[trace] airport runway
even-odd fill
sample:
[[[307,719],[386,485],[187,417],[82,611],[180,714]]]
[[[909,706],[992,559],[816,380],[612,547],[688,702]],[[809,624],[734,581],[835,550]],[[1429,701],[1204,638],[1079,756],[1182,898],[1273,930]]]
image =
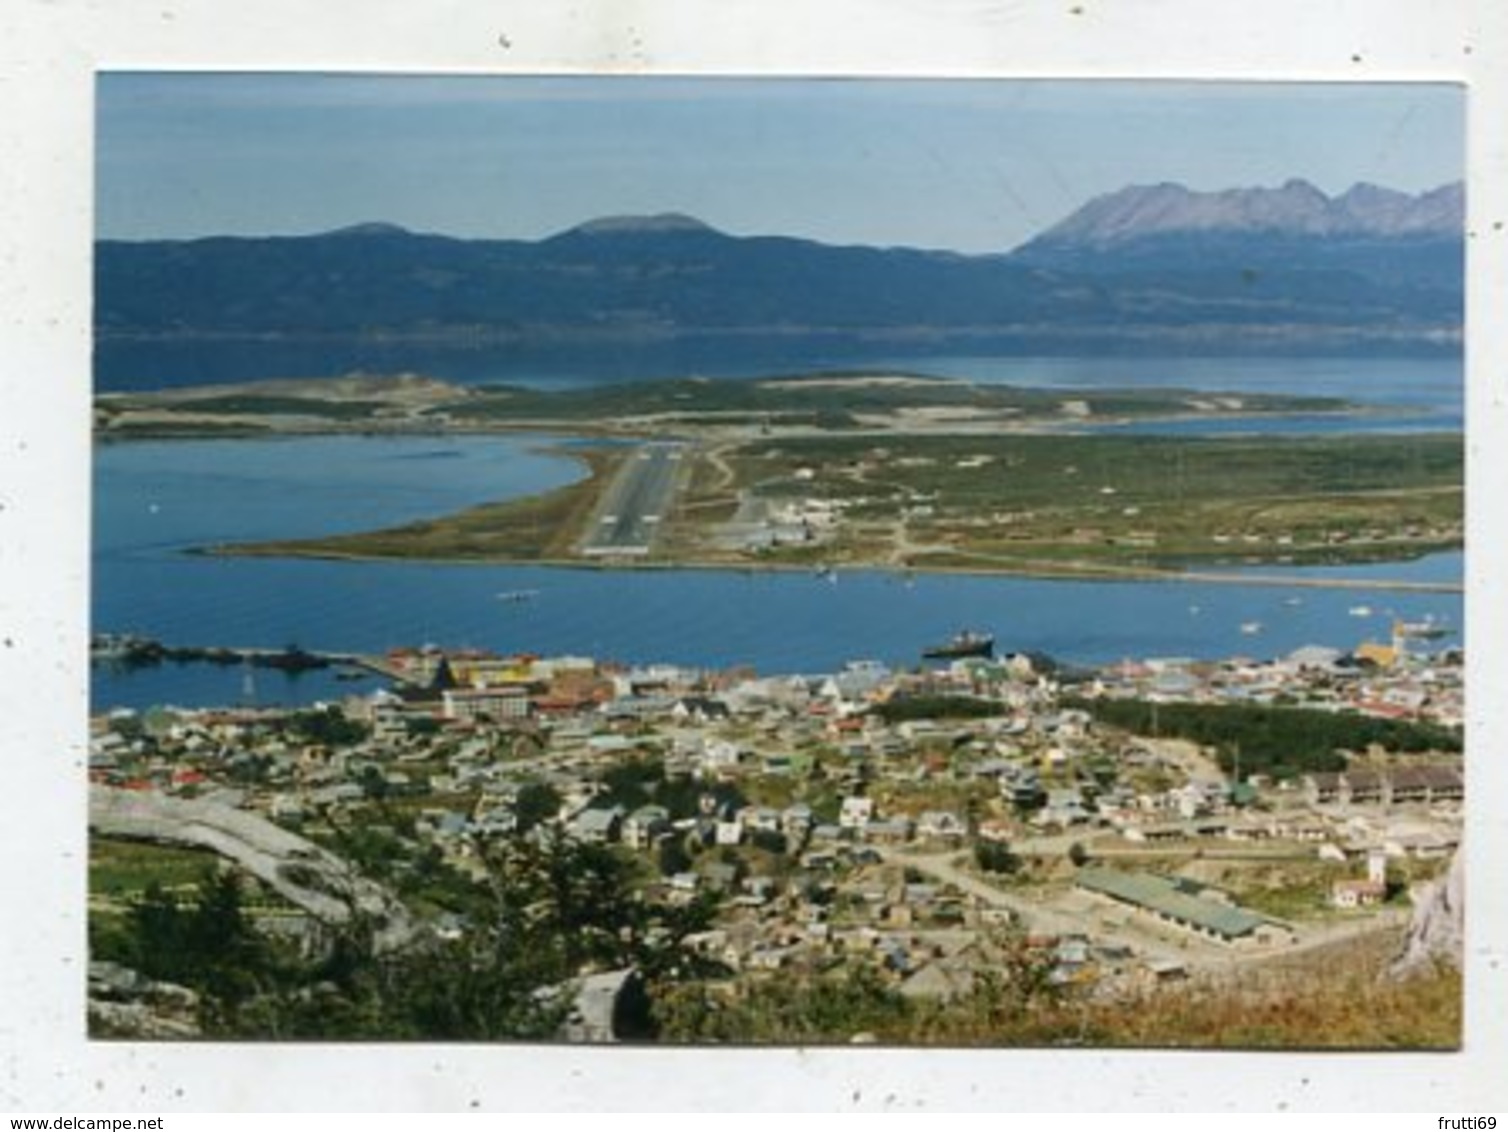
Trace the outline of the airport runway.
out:
[[[672,500],[684,450],[681,444],[656,442],[643,445],[621,468],[604,496],[582,547],[582,553],[588,555],[643,555],[648,553],[660,523]]]

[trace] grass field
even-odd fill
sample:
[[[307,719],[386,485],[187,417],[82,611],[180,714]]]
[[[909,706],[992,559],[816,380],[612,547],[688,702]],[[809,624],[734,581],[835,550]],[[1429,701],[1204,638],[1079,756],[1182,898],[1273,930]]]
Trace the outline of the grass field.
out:
[[[298,416],[334,431],[367,427],[480,429],[546,427],[587,434],[675,435],[686,444],[683,489],[665,517],[650,564],[808,566],[818,563],[1041,574],[1149,572],[1222,564],[1309,564],[1396,560],[1462,544],[1464,447],[1458,434],[1227,435],[1208,437],[1085,432],[1095,420],[1353,410],[1335,399],[1214,395],[1173,389],[1065,392],[968,383],[908,374],[849,373],[732,381],[679,379],[561,391],[370,381],[321,399],[313,382],[268,391],[166,393],[113,402],[111,411],[152,410],[143,427],[175,429],[174,417],[195,413],[190,432],[256,427]],[[386,530],[213,549],[238,554],[513,561],[566,561],[578,558],[580,537],[624,450],[605,447],[577,452],[589,467],[585,480],[546,495],[491,504]],[[808,506],[827,509],[819,531],[799,512]]]
[[[1462,543],[1462,439],[1453,435],[1223,438],[1045,435],[839,437],[826,435],[692,448],[687,487],[668,517],[654,561],[715,565],[836,563],[1031,573],[1084,573],[1168,569],[1232,563],[1344,563],[1407,558]],[[623,449],[576,450],[590,469],[585,480],[549,494],[479,507],[391,529],[311,540],[268,542],[222,549],[244,554],[529,561],[570,559],[601,492],[623,455]],[[775,506],[817,500],[836,505],[842,520],[820,540],[748,550],[729,546],[721,531],[750,498]]]
[[[352,431],[373,428],[389,431],[524,429],[561,426],[583,434],[745,436],[791,431],[811,433],[952,428],[1046,427],[1100,420],[1358,411],[1337,398],[1255,394],[1227,395],[1175,389],[1064,391],[966,382],[926,375],[887,371],[814,373],[758,379],[721,380],[682,378],[556,390],[501,385],[459,386],[416,377],[353,376],[109,395],[96,401],[96,422],[103,432],[124,436],[180,435],[195,428],[210,432],[227,428]]]
[[[215,868],[217,859],[213,853],[192,849],[98,837],[91,837],[89,845],[89,891],[93,895],[119,900],[142,894],[153,881],[168,889],[193,886],[202,880],[207,872]]]
[[[641,428],[650,417],[674,417],[682,424],[800,426],[842,430],[912,410],[940,410],[957,420],[982,418],[1048,420],[1065,417],[1141,417],[1240,411],[1246,413],[1320,412],[1345,410],[1349,406],[1339,399],[1277,395],[1214,396],[1174,389],[1143,389],[1073,392],[965,382],[909,373],[834,372],[754,380],[672,379],[562,391],[545,391],[503,386],[479,388],[473,397],[444,407],[453,418],[484,421],[554,420],[598,423],[631,417]]]
[[[222,395],[179,400],[168,406],[167,411],[185,413],[224,415],[303,415],[353,420],[369,417],[384,407],[384,402],[373,400],[339,400],[326,398],[243,394]]]
[[[798,438],[747,445],[727,459],[736,481],[725,493],[752,492],[770,499],[821,498],[842,503],[849,539],[834,546],[830,559],[879,559],[916,567],[1094,563],[1159,566],[1231,561],[1343,562],[1408,556],[1459,543],[1461,537],[1463,452],[1459,436],[1354,436],[1309,438],[996,435]]]
[[[375,558],[516,560],[523,561],[567,558],[575,552],[575,543],[595,505],[603,485],[609,481],[624,456],[623,450],[573,449],[571,455],[585,463],[589,473],[581,481],[549,493],[475,507],[450,515],[380,530],[305,540],[268,541],[213,549],[238,555]]]
[[[1202,979],[1110,995],[1061,992],[999,974],[952,1002],[907,999],[870,979],[855,979],[850,971],[817,976],[787,975],[747,980],[735,988],[678,987],[657,1005],[667,1040],[760,1044],[844,1043],[860,1032],[879,1044],[907,1046],[1273,1050],[1453,1050],[1462,1045],[1463,976],[1449,965],[1405,978],[1391,977],[1388,969],[1401,941],[1396,932],[1377,935],[1215,981]]]

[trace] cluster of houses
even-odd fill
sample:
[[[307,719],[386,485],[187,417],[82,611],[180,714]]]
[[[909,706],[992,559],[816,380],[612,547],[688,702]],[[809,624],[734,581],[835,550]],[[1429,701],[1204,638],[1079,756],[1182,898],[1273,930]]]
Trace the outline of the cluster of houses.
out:
[[[1464,723],[1464,668],[1460,650],[1423,654],[1405,632],[1398,631],[1388,645],[1367,641],[1351,651],[1308,645],[1276,659],[1233,658],[1220,661],[1202,661],[1177,657],[1130,660],[1101,669],[1095,687],[1096,694],[1161,702],[1230,703],[1262,705],[1296,703],[1311,708],[1348,711],[1379,718],[1423,721],[1456,728]]]
[[[303,712],[251,708],[108,714],[93,720],[89,777],[99,785],[218,800],[305,832],[406,815],[394,843],[416,853],[434,851],[461,873],[476,874],[484,847],[496,839],[561,835],[646,856],[656,897],[673,903],[711,892],[722,910],[715,930],[695,943],[734,970],[769,970],[863,953],[902,980],[956,992],[976,946],[1004,909],[972,892],[908,875],[905,855],[949,856],[967,864],[966,851],[994,840],[1021,849],[1067,836],[1127,849],[1179,841],[1288,842],[1341,864],[1375,851],[1423,856],[1450,850],[1459,831],[1460,771],[1444,762],[1309,776],[1298,784],[1232,785],[1217,773],[1195,773],[1153,743],[1103,731],[1085,711],[1063,709],[1056,680],[1025,657],[962,659],[926,672],[897,672],[871,661],[818,675],[761,677],[747,671],[705,672],[666,665],[613,666],[578,657],[537,658],[428,648],[393,650],[384,661],[397,680],[392,688]],[[1357,689],[1308,657],[1265,666],[1152,661],[1106,669],[1091,680],[1097,694],[1222,696],[1232,688]],[[1221,944],[1272,943],[1273,925],[1147,873],[1105,868],[1077,873],[1079,889]],[[1430,683],[1433,707],[1446,704],[1460,670],[1443,665],[1397,678]],[[990,705],[990,712],[940,717],[890,708],[939,700]],[[652,768],[638,794],[614,793],[610,772],[634,764]],[[1370,904],[1378,892],[1346,879],[1333,900],[1341,908]],[[308,725],[311,714],[360,725],[335,738]]]

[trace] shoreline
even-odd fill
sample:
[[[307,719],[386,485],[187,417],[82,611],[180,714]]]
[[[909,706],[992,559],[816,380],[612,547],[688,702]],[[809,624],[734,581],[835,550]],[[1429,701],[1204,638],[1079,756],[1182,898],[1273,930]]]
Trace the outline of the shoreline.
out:
[[[538,566],[557,569],[713,571],[763,573],[862,571],[1096,582],[1157,582],[1462,594],[1464,582],[1311,576],[1310,570],[1384,565],[1462,549],[1458,529],[1398,530],[1344,550],[1312,539],[1299,555],[1224,556],[1173,544],[1165,559],[1144,555],[1077,558],[1069,542],[1045,556],[991,552],[989,544],[932,553],[902,537],[894,546],[855,546],[830,558],[790,556],[772,562],[725,554],[722,546],[697,547],[704,539],[679,537],[651,557],[580,553],[572,528],[584,521],[584,498],[600,506],[620,462],[611,450],[677,439],[712,460],[730,482],[734,473],[716,454],[755,443],[843,446],[852,440],[924,444],[928,464],[948,458],[931,450],[949,438],[964,443],[981,436],[1031,443],[1142,445],[1160,440],[1179,449],[1260,442],[1263,434],[1291,419],[1333,418],[1343,426],[1338,433],[1294,434],[1293,444],[1322,446],[1349,435],[1344,423],[1356,422],[1355,436],[1380,443],[1388,437],[1365,428],[1367,421],[1408,420],[1417,415],[1398,408],[1324,399],[1264,409],[1237,395],[1207,394],[1207,400],[1150,413],[1116,411],[1068,417],[1046,415],[1011,421],[900,408],[886,425],[869,418],[837,430],[798,422],[756,429],[743,422],[744,409],[709,426],[722,413],[693,410],[699,429],[676,408],[594,420],[543,418],[483,420],[426,415],[459,391],[448,385],[376,379],[376,387],[341,388],[343,398],[405,392],[405,415],[382,420],[277,413],[187,414],[175,421],[170,405],[186,396],[182,391],[126,397],[158,403],[138,425],[119,431],[97,423],[94,442],[240,440],[274,441],[337,438],[468,440],[508,437],[574,465],[578,476],[559,489],[490,501],[392,527],[322,536],[262,539],[190,547],[183,553],[212,557],[307,559],[347,562]],[[1250,427],[1208,435],[1177,431],[1192,421]],[[1452,442],[1460,430],[1407,433],[1413,441]],[[306,395],[305,382],[277,383],[284,396]],[[831,385],[881,380],[846,374]],[[342,404],[342,399],[309,398],[308,403]],[[813,378],[792,378],[793,387],[808,386]],[[922,552],[923,561],[906,561],[908,552]],[[189,393],[202,399],[214,386]]]
[[[183,553],[204,557],[290,559],[361,563],[461,566],[508,566],[591,571],[687,571],[756,574],[829,574],[839,577],[844,573],[932,576],[997,577],[1058,581],[1203,584],[1455,594],[1465,593],[1465,582],[1435,582],[1419,580],[1315,577],[1289,577],[1275,574],[1227,572],[1207,569],[1176,570],[1151,567],[1094,567],[1054,569],[1025,566],[899,566],[876,563],[831,564],[824,567],[793,563],[742,563],[687,559],[644,561],[625,557],[622,561],[580,558],[445,557],[386,555],[334,550],[262,551],[255,549],[258,544],[191,548]],[[1431,548],[1425,555],[1458,552],[1464,547]],[[1359,565],[1401,562],[1409,559],[1388,559]],[[1333,564],[1311,567],[1317,569],[1343,568]]]

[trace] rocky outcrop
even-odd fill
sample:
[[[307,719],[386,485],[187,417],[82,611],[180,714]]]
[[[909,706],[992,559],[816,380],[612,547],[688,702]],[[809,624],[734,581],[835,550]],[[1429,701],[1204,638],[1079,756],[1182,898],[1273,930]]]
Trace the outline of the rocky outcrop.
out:
[[[201,1037],[198,1015],[200,996],[191,989],[175,984],[151,980],[132,969],[115,963],[95,961],[89,964],[87,1013],[90,1036],[101,1038],[138,1039],[186,1039]]]
[[[1419,887],[1413,893],[1414,911],[1405,945],[1389,971],[1395,976],[1402,977],[1428,969],[1441,961],[1460,968],[1464,951],[1464,913],[1465,881],[1464,852],[1458,851],[1445,875],[1436,881]]]
[[[381,951],[401,946],[414,934],[407,910],[385,888],[362,876],[345,860],[257,815],[217,803],[95,786],[90,789],[89,828],[103,835],[209,849],[241,866],[269,887],[322,923],[340,925],[359,918],[372,925],[374,945]]]

